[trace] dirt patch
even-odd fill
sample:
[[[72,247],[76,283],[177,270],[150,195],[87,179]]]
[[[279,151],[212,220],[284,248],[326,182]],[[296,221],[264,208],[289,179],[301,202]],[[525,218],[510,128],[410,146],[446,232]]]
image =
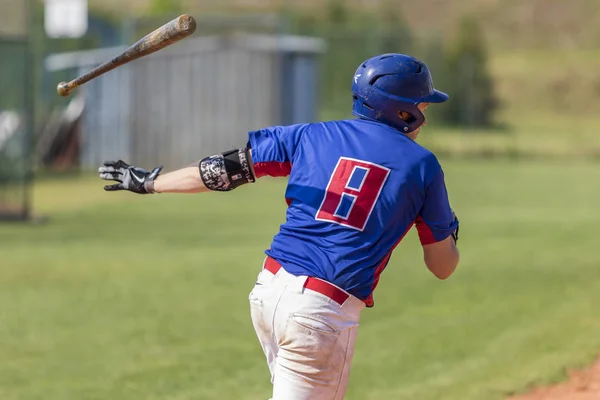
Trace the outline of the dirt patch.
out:
[[[506,400],[600,400],[600,359],[598,359],[595,364],[584,370],[572,371],[569,374],[569,380],[549,387],[535,389],[528,394],[510,397]]]

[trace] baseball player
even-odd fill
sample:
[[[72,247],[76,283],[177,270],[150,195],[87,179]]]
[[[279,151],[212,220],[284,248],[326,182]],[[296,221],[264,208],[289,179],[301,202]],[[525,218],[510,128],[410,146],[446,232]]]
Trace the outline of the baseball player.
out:
[[[421,127],[426,124],[425,112],[430,103],[440,103],[449,99],[446,94],[434,89],[429,69],[421,60],[402,54],[384,54],[368,59],[359,66],[352,78],[353,112],[355,119],[270,127],[250,132],[245,147],[206,157],[193,165],[161,175],[162,166],[149,171],[132,166],[122,161],[104,163],[99,169],[101,179],[118,182],[104,187],[108,191],[127,190],[136,193],[195,193],[209,191],[229,191],[265,176],[289,177],[285,194],[288,205],[286,220],[273,240],[249,297],[252,323],[267,360],[273,386],[273,400],[343,400],[346,391],[361,312],[374,304],[373,293],[394,249],[414,224],[422,245],[425,265],[438,278],[447,279],[458,265],[458,220],[450,206],[442,169],[435,155],[415,142]]]

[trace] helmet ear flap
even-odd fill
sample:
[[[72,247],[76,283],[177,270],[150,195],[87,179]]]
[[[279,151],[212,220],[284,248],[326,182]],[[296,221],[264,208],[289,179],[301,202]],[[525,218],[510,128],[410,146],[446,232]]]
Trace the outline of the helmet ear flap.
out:
[[[399,118],[400,118],[408,124],[409,124],[415,121],[416,119],[416,117],[411,113],[404,111],[398,111],[398,114]],[[406,114],[409,116],[407,117],[406,117],[402,114]]]
[[[398,111],[398,118],[404,122],[404,126],[402,130],[406,133],[412,132],[421,126],[425,121],[425,116],[417,106],[415,106],[409,111],[404,110]],[[408,115],[408,118],[403,117],[403,113]]]
[[[406,133],[408,133],[410,129],[409,126],[416,121],[416,119],[414,115],[405,111],[398,111],[398,118],[403,121],[406,125],[404,126],[402,130]],[[407,118],[404,114],[405,114],[409,115],[408,116]]]

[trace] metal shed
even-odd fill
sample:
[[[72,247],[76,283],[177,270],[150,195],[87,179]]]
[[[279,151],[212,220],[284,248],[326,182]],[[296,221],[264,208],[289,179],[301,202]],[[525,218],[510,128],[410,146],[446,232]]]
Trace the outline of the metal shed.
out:
[[[83,96],[85,105],[82,117],[80,152],[80,167],[93,169],[104,160],[120,158],[148,168],[160,163],[167,169],[176,168],[210,154],[244,145],[248,131],[272,125],[310,122],[316,118],[318,105],[318,70],[319,56],[325,49],[325,42],[318,38],[281,35],[232,33],[189,39],[110,72],[76,90],[76,95]],[[79,75],[123,51],[125,46],[88,51],[50,55],[44,62],[48,72],[74,69]]]

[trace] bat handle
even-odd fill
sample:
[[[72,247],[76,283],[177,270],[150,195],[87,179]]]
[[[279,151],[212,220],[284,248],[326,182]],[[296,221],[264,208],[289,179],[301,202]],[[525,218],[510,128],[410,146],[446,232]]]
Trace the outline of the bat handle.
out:
[[[66,82],[60,82],[57,87],[57,91],[60,96],[64,97],[68,97],[70,94],[72,89],[70,85]]]

